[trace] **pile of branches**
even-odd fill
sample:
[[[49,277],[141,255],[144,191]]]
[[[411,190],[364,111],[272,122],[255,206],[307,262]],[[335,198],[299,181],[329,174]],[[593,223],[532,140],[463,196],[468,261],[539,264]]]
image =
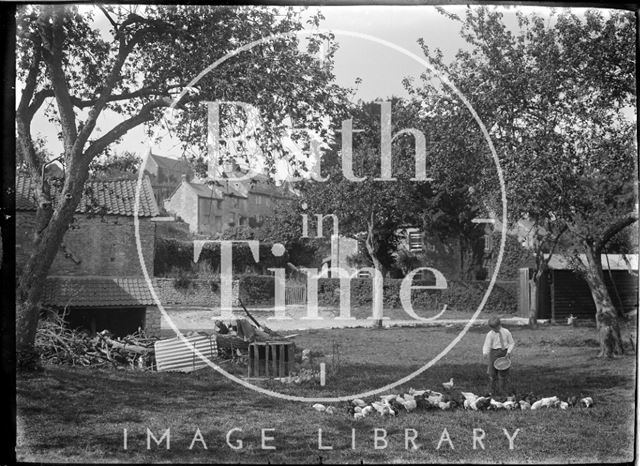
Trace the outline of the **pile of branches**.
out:
[[[77,366],[109,366],[121,369],[129,368],[143,370],[152,370],[155,366],[154,349],[153,344],[158,339],[147,337],[141,329],[134,333],[122,338],[113,338],[108,330],[104,330],[91,337],[88,332],[69,328],[65,319],[65,315],[51,312],[46,319],[41,319],[37,330],[35,345],[43,363],[52,364],[61,364]]]

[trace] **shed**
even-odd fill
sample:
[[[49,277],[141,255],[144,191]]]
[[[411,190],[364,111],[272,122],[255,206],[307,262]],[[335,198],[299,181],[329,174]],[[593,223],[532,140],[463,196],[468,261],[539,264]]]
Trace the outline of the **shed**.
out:
[[[585,280],[572,270],[569,256],[556,254],[549,259],[547,275],[539,288],[539,319],[563,320],[572,315],[581,319],[594,319],[596,310],[590,290]],[[638,309],[638,254],[602,254],[602,261],[605,283],[609,291],[613,303],[619,311],[626,313]],[[580,255],[581,261],[586,264],[586,256]]]
[[[42,300],[42,304],[54,310],[66,313],[66,319],[70,327],[87,330],[92,336],[99,331],[106,329],[118,337],[133,333],[141,327],[149,336],[159,336],[161,320],[160,314],[144,278],[81,277],[51,276],[47,278]]]

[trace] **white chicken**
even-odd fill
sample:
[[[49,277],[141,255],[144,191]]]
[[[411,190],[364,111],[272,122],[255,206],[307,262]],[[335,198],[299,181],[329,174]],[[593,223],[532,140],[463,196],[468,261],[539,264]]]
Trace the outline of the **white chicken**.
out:
[[[409,400],[404,403],[403,405],[406,411],[409,412],[410,412],[416,409],[417,407],[417,403],[414,398],[413,400]]]
[[[427,391],[428,390],[416,390],[412,388],[409,389],[409,394],[415,396],[420,396],[424,395]]]
[[[330,414],[331,415],[335,413],[335,407],[331,406],[327,407],[326,406],[325,412],[326,414]]]
[[[364,413],[360,412],[356,412],[355,414],[354,412],[354,419],[357,420],[363,419],[366,415]]]
[[[443,386],[445,390],[451,390],[454,386],[454,379],[452,378],[447,382],[442,383],[442,387]]]
[[[555,407],[558,403],[559,405],[559,400],[557,396],[552,396],[554,397],[549,397],[543,398],[533,403],[531,407],[532,410],[536,410],[544,407],[545,408]]]
[[[568,409],[569,405],[567,402],[561,401],[559,407],[560,405],[560,409],[564,410]]]
[[[355,406],[363,407],[367,405],[366,404],[363,400],[359,399],[354,399],[353,401],[352,399],[352,404]]]
[[[593,406],[593,399],[590,397],[585,397],[580,400],[581,405],[587,408]]]
[[[491,408],[496,409],[503,409],[505,408],[504,404],[493,399],[492,400],[491,398],[490,403]]]
[[[317,403],[313,405],[312,408],[319,412],[323,412],[327,409],[326,408],[324,405]]]
[[[385,395],[380,397],[382,401],[387,402],[391,401],[391,400],[396,398],[397,395],[393,394],[389,394],[391,395]]]
[[[526,410],[531,409],[531,404],[528,402],[524,400],[520,400],[519,404],[521,409],[522,410]]]
[[[452,403],[451,401],[447,402],[442,402],[442,401],[436,404],[441,410],[446,410],[451,408]]]
[[[403,398],[405,402],[408,401],[415,400],[415,396],[410,394],[403,394]]]
[[[384,403],[378,402],[372,402],[371,405],[378,413],[382,415],[386,405]]]
[[[358,406],[354,408],[354,413],[362,413],[363,409],[362,407]]]
[[[374,409],[373,407],[369,405],[370,406],[365,406],[362,410],[361,414],[364,416],[367,416],[372,413]]]

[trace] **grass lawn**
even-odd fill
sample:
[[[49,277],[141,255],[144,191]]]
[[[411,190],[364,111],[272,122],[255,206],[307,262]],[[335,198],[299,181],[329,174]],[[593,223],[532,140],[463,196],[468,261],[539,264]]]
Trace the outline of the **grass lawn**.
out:
[[[416,411],[388,419],[373,415],[357,422],[348,417],[341,403],[336,415],[315,412],[308,403],[290,402],[263,395],[233,383],[209,368],[190,374],[141,372],[49,366],[42,372],[17,376],[17,460],[41,462],[156,462],[257,463],[463,462],[482,463],[505,462],[616,462],[633,460],[636,373],[636,357],[632,354],[612,360],[598,360],[594,327],[541,326],[538,330],[511,328],[517,344],[511,378],[518,393],[531,391],[542,396],[590,395],[594,398],[595,407],[530,411]],[[415,328],[314,330],[297,332],[296,345],[324,353],[329,370],[333,343],[341,346],[337,375],[329,378],[324,388],[316,384],[289,386],[273,381],[255,382],[266,388],[308,397],[347,395],[379,387],[403,377],[439,353],[458,332],[459,328]],[[473,329],[438,364],[394,392],[406,391],[409,387],[441,390],[441,382],[454,378],[457,388],[478,393],[486,391],[485,367],[479,354],[486,329]],[[147,427],[158,438],[170,427],[170,449],[152,444],[147,451]],[[472,441],[473,428],[484,430],[483,449]],[[407,429],[410,436],[417,435],[417,449],[405,448]],[[387,448],[374,448],[375,428],[379,437],[386,436]],[[318,449],[318,430],[322,429],[323,445],[332,445],[333,450]],[[512,451],[503,429],[511,436],[519,428]],[[275,446],[275,450],[262,448],[261,429],[274,429],[265,433],[265,446]],[[189,448],[198,428],[203,438]],[[450,438],[437,447],[445,429]],[[123,446],[124,428],[127,432],[127,450]],[[230,444],[241,448],[232,449],[225,439],[230,431]],[[352,429],[355,429],[355,450],[352,446]]]

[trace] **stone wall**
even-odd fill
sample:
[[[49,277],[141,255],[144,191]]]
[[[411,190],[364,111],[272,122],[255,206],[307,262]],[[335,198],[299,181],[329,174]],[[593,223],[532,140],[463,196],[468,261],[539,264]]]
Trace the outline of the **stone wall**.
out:
[[[53,263],[49,275],[83,276],[90,275],[131,277],[143,276],[137,250],[133,217],[115,216],[110,215],[89,217],[83,214],[76,214],[74,222],[65,235],[62,246]],[[35,212],[27,211],[18,211],[16,221],[16,265],[18,269],[27,262],[32,246],[33,230],[35,223]],[[155,232],[155,223],[145,218],[140,218],[140,234],[142,253],[149,274],[153,275],[154,266]]]

